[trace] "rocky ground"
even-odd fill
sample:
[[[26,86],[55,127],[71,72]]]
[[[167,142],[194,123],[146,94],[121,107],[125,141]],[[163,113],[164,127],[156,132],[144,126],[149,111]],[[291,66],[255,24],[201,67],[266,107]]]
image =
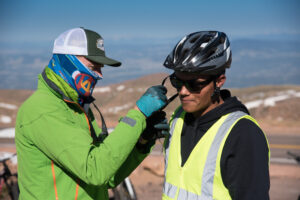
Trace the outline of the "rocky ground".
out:
[[[144,200],[155,200],[161,199],[162,191],[162,187],[164,179],[163,176],[164,163],[162,155],[153,155],[146,158],[138,168],[132,173],[130,177],[134,185],[139,199]],[[275,164],[271,164],[270,167],[271,187],[270,190],[270,200],[296,200],[300,194],[300,165]]]
[[[131,181],[133,183],[138,196],[138,199],[143,200],[155,200],[161,199],[164,177],[164,162],[163,155],[161,151],[161,142],[158,141],[155,148],[153,153],[144,160],[141,164],[130,176]],[[270,165],[270,181],[271,185],[270,190],[270,200],[296,200],[300,194],[300,165],[294,164],[281,164],[272,162]],[[273,129],[263,124],[262,126],[265,128],[266,132],[273,132],[272,135],[293,135],[300,132],[299,126],[295,130],[291,126],[290,128],[284,127],[285,128],[275,129],[278,131],[270,131]],[[16,151],[13,145],[6,146],[4,145],[0,145],[0,152],[10,152],[14,153]],[[3,196],[0,199],[5,199]]]
[[[134,185],[139,200],[155,200],[161,199],[163,183],[164,180],[163,176],[164,172],[164,161],[162,153],[157,155],[151,155],[146,158],[141,164],[129,177]],[[296,200],[300,194],[300,165],[292,164],[276,164],[270,163],[270,175],[271,179],[270,198],[272,200]],[[0,147],[0,151],[15,152],[15,148]],[[1,199],[5,199],[2,195]]]

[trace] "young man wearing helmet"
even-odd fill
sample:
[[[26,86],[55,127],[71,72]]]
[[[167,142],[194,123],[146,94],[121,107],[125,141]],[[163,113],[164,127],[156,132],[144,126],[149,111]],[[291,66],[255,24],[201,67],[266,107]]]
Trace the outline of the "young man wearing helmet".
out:
[[[216,31],[202,31],[189,34],[180,41],[166,59],[164,66],[175,71],[170,77],[172,86],[177,89],[181,103],[172,116],[170,122],[170,134],[165,141],[165,179],[163,193],[163,199],[167,200],[174,199],[186,200],[195,199],[269,199],[269,149],[266,137],[255,120],[249,114],[247,108],[235,97],[231,97],[229,90],[220,90],[226,80],[225,69],[230,67],[231,59],[230,43],[225,33]]]
[[[53,56],[48,65],[39,76],[38,89],[30,98],[26,100],[19,110],[16,125],[16,145],[18,157],[18,179],[20,190],[20,199],[85,199],[96,199],[103,200],[108,199],[108,188],[116,186],[135,169],[138,164],[147,156],[154,141],[139,143],[141,133],[147,139],[148,130],[160,132],[153,126],[165,122],[165,115],[152,114],[166,106],[166,89],[162,86],[154,86],[148,89],[142,97],[137,101],[135,109],[130,110],[126,116],[122,118],[112,133],[108,135],[104,119],[99,111],[102,121],[102,128],[100,129],[89,106],[94,100],[92,93],[96,82],[102,78],[101,68],[105,65],[116,67],[121,65],[120,62],[106,57],[102,37],[96,32],[82,28],[74,28],[63,33],[54,41]]]

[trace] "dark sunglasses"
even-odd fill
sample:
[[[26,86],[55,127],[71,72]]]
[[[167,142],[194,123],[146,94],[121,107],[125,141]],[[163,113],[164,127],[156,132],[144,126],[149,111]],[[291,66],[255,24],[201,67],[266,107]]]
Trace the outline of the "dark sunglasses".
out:
[[[210,83],[213,79],[212,77],[204,81],[198,81],[198,79],[186,80],[182,80],[175,76],[177,75],[173,74],[171,75],[170,76],[170,81],[172,86],[178,90],[180,90],[181,89],[183,85],[191,92],[197,92],[204,88],[204,87]]]

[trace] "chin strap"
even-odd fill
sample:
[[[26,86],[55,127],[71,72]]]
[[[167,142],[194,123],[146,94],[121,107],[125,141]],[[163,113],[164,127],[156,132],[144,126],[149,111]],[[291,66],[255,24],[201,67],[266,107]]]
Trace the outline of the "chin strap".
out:
[[[159,110],[162,110],[170,103],[178,96],[178,93],[175,94],[167,100],[167,104],[162,108]],[[170,76],[168,76],[164,78],[161,85],[163,85],[163,87],[166,81]]]
[[[213,102],[217,101],[219,104],[220,100],[220,87],[217,87],[216,84],[216,79],[214,79],[214,91],[212,95],[211,96]]]

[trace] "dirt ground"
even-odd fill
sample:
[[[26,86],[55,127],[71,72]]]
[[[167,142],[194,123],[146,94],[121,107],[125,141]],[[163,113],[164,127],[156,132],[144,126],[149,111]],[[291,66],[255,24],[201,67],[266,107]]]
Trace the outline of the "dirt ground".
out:
[[[159,155],[151,155],[146,158],[141,164],[130,176],[133,183],[138,196],[138,199],[143,200],[157,200],[161,199],[163,183],[164,179],[163,177],[164,173],[164,162],[163,155],[157,154]],[[270,175],[271,179],[270,198],[272,200],[297,200],[300,193],[300,165],[292,164],[276,164],[270,163]],[[15,152],[15,148],[0,146],[0,152]]]
[[[266,123],[265,121],[259,121],[258,119],[258,122],[263,131],[267,134],[276,135],[286,135],[288,136],[299,135],[300,131],[300,127],[297,122],[296,126],[295,124],[290,124],[278,125],[270,123]]]
[[[164,180],[163,176],[164,170],[164,161],[162,155],[157,156],[151,155],[145,159],[137,169],[132,173],[130,177],[134,185],[139,199],[144,200],[157,200],[161,199],[163,182]],[[298,165],[275,164],[271,164],[270,167],[271,186],[270,189],[270,200],[297,200],[300,193],[300,166]]]

